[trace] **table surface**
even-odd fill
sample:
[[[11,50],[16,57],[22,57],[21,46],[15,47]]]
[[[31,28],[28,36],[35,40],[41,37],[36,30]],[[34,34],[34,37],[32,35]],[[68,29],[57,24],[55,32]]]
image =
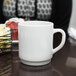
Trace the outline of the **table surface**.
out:
[[[69,37],[67,37],[66,42],[64,46],[61,50],[54,54],[52,59],[50,63],[44,66],[34,67],[25,65],[21,63],[18,55],[18,50],[17,52],[18,48],[18,44],[13,44],[12,47],[13,45],[13,49],[12,53],[11,53],[4,55],[0,56],[0,76],[76,76],[76,41]],[[54,44],[54,49],[59,43],[58,38],[59,40],[62,39],[58,36],[53,39],[55,39]]]

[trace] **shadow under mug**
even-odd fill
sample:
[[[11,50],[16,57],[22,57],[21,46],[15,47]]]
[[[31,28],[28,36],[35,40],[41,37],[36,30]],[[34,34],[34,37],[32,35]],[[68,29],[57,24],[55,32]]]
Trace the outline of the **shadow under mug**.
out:
[[[18,27],[19,39],[19,58],[20,58],[22,63],[25,64],[34,66],[38,66],[48,64],[50,62],[53,55],[55,53],[62,48],[64,44],[66,39],[65,40],[66,36],[65,32],[61,29],[54,29],[54,24],[52,22],[42,21],[27,21],[23,23],[19,23]],[[53,36],[55,33],[59,32],[62,34],[62,40],[59,46],[54,49],[53,48]]]
[[[63,76],[61,72],[57,69],[54,68],[51,64],[50,62],[48,65],[35,67],[31,66],[27,66],[27,65],[20,64],[20,66],[19,69],[20,67],[18,75],[21,76]]]

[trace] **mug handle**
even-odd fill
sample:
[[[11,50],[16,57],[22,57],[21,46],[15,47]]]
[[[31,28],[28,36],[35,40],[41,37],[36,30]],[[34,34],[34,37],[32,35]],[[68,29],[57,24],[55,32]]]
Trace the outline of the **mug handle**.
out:
[[[66,39],[66,35],[64,31],[61,29],[53,29],[53,33],[55,33],[60,32],[62,35],[62,40],[59,46],[54,49],[53,50],[53,55],[55,53],[62,48],[64,44]]]

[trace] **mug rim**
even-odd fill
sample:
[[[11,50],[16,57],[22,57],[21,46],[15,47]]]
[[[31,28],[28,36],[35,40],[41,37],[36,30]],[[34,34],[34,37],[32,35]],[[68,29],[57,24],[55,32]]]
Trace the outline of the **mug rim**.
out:
[[[52,26],[53,28],[54,24],[53,22],[45,21],[24,21],[26,22],[21,22],[20,21],[19,26],[28,26],[32,27],[35,26],[33,27],[37,26],[35,27],[39,26],[37,27],[46,26]]]

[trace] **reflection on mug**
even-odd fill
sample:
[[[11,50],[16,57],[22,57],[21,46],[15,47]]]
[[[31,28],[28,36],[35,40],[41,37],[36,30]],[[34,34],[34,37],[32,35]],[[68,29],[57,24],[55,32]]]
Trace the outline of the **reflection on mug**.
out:
[[[22,64],[20,64],[19,75],[17,76],[63,76],[60,72],[53,68],[51,64],[50,64],[43,66],[35,67],[29,66]]]

